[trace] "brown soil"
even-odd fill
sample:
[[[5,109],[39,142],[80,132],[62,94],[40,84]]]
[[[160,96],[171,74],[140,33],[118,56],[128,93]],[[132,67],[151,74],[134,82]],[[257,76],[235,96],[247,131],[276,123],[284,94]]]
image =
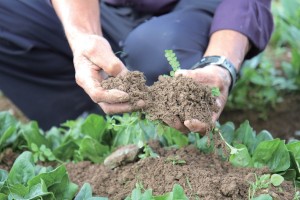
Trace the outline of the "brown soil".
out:
[[[217,159],[210,155],[201,154],[196,148],[190,146],[179,149],[169,149],[155,148],[161,158],[147,158],[134,163],[129,164],[111,170],[102,165],[91,164],[90,162],[82,162],[77,164],[69,163],[67,167],[71,180],[80,185],[88,181],[93,186],[93,191],[96,195],[103,196],[118,200],[123,199],[130,194],[135,187],[136,183],[142,184],[145,189],[152,188],[154,194],[158,195],[171,191],[174,184],[177,183],[183,187],[185,192],[190,199],[196,199],[198,198],[207,200],[232,199],[248,199],[248,191],[249,185],[248,181],[253,181],[253,173],[260,174],[262,171],[251,169],[239,168],[235,168],[228,164]],[[291,183],[285,182],[282,186],[283,192],[276,188],[272,188],[265,192],[277,197],[282,200],[289,200],[293,198],[294,189]],[[171,162],[178,159],[186,161],[186,164],[174,164]]]
[[[114,76],[105,80],[101,83],[101,86],[106,89],[118,89],[127,92],[130,97],[130,102],[134,107],[139,100],[144,100],[146,104],[144,111],[148,114],[150,119],[155,120],[157,119],[165,121],[175,121],[177,117],[183,122],[190,119],[197,119],[207,124],[211,124],[212,113],[218,111],[215,97],[212,96],[211,89],[207,86],[197,84],[190,78],[182,76],[174,77],[164,76],[160,76],[158,81],[148,88],[145,84],[145,80],[144,75],[140,72],[134,71],[126,74],[126,75],[114,78]]]

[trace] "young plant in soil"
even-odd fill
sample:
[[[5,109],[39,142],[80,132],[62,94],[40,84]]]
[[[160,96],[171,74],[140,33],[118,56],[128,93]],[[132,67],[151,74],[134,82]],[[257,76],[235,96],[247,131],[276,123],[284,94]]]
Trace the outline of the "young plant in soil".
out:
[[[249,200],[256,199],[272,199],[272,196],[268,194],[260,194],[260,195],[256,197],[256,193],[263,189],[266,189],[270,187],[270,185],[273,185],[275,187],[279,187],[282,183],[284,180],[284,179],[281,175],[275,174],[271,175],[269,174],[265,174],[259,177],[258,178],[256,174],[254,174],[255,176],[255,182],[250,182],[250,185],[248,193],[248,198]]]

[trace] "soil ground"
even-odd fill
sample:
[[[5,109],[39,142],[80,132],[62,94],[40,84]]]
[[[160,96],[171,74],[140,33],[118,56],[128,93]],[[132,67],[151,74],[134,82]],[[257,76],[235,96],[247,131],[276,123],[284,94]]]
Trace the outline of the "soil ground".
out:
[[[172,187],[176,183],[180,184],[183,188],[189,199],[220,200],[235,200],[248,199],[248,194],[249,182],[254,181],[254,172],[258,175],[264,170],[240,168],[233,167],[227,163],[221,161],[213,156],[202,154],[195,148],[191,146],[179,149],[165,149],[161,148],[156,144],[155,148],[161,158],[147,158],[134,163],[129,164],[113,169],[109,169],[102,165],[91,164],[90,162],[82,162],[77,164],[69,163],[67,167],[71,180],[80,185],[88,181],[93,187],[93,192],[98,195],[108,197],[113,200],[120,200],[126,198],[135,187],[136,183],[142,184],[145,189],[152,188],[153,193],[157,195],[172,191]],[[291,182],[284,182],[281,189],[274,187],[264,191],[270,194],[274,197],[281,200],[292,200],[294,193],[294,189]],[[184,160],[186,164],[175,164],[171,161]],[[261,190],[258,194],[263,192]]]
[[[140,183],[146,188],[152,188],[154,194],[161,194],[171,191],[174,184],[179,183],[184,189],[187,195],[191,199],[196,199],[198,198],[207,200],[222,199],[226,200],[248,199],[248,195],[249,181],[254,181],[253,171],[258,174],[262,171],[254,171],[254,169],[236,168],[209,155],[202,154],[193,147],[189,147],[177,150],[172,148],[168,150],[159,148],[157,144],[155,148],[161,158],[149,158],[125,165],[112,170],[102,165],[93,164],[89,162],[73,163],[66,164],[71,180],[77,184],[81,185],[85,182],[89,182],[92,185],[95,195],[111,197],[109,199],[124,199],[134,188],[136,183]],[[257,132],[264,129],[269,130],[274,136],[284,139],[296,138],[300,139],[295,132],[300,130],[299,116],[300,106],[300,95],[296,95],[286,97],[284,103],[278,105],[275,110],[270,110],[268,120],[264,121],[257,118],[257,113],[252,111],[224,111],[220,120],[221,122],[232,121],[237,125],[247,119]],[[294,189],[290,182],[284,182],[280,191],[274,187],[266,191],[259,191],[270,193],[275,199],[288,200],[293,199]],[[0,95],[0,110],[8,110],[24,122],[28,120],[9,100]],[[0,168],[8,170],[12,164],[17,155],[8,150],[0,155],[1,162]],[[186,163],[182,165],[171,163],[175,159],[184,160]]]

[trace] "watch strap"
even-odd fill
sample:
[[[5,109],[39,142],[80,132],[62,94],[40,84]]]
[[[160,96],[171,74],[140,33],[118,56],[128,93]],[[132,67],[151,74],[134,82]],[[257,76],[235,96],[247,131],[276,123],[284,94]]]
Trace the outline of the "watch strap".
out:
[[[237,73],[235,67],[226,57],[222,56],[206,56],[208,57],[204,57],[191,68],[192,69],[202,68],[209,65],[214,65],[219,66],[223,68],[228,70],[230,74],[231,78],[231,83],[229,88],[229,92],[231,91],[235,84],[237,79]]]

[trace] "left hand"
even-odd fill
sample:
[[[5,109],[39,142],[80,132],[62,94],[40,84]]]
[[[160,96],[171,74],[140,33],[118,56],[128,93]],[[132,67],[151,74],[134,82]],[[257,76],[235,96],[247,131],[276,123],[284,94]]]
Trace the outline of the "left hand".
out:
[[[219,66],[214,65],[210,65],[203,68],[199,68],[194,70],[178,70],[175,74],[176,77],[180,74],[192,78],[196,83],[203,84],[213,87],[218,87],[220,91],[220,96],[217,97],[216,102],[219,107],[219,111],[217,113],[213,113],[212,120],[213,125],[217,121],[226,103],[228,96],[229,89],[231,81],[230,73],[225,69]],[[180,122],[179,118],[173,122],[169,121],[165,121],[168,125],[179,130],[184,133],[193,132],[198,132],[204,134],[207,129],[210,125],[195,119],[187,120],[182,123]]]

